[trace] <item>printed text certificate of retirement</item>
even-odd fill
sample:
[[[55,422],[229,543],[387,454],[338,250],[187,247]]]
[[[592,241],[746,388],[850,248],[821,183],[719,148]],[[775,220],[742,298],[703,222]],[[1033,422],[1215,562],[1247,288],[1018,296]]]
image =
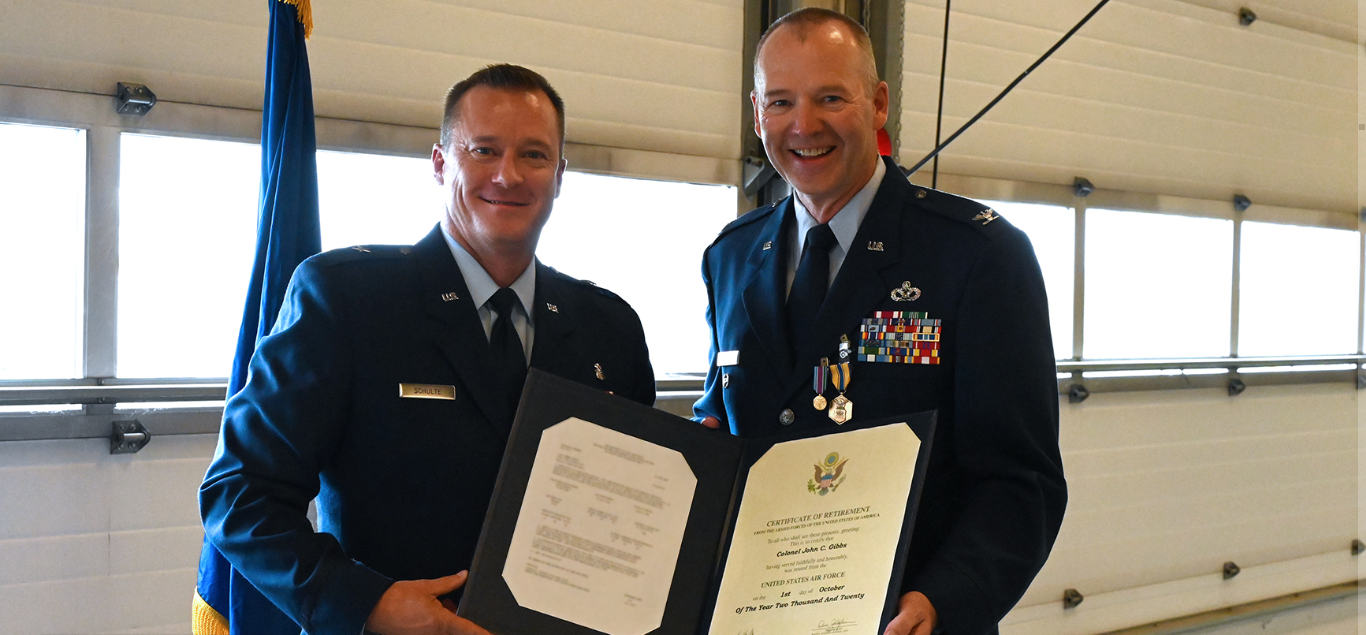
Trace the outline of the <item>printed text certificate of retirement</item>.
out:
[[[611,635],[642,635],[660,627],[697,481],[681,453],[577,418],[570,418],[543,431],[502,574],[518,605]]]
[[[920,440],[906,424],[896,424],[775,444],[750,468],[709,631],[711,635],[877,635],[919,452]]]

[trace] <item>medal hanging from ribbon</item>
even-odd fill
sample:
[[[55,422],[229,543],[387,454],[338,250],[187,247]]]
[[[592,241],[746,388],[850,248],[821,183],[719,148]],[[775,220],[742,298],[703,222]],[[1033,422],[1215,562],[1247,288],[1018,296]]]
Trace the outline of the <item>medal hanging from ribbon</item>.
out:
[[[840,353],[841,362],[837,365],[830,367],[831,381],[839,395],[832,400],[828,416],[838,424],[842,424],[852,419],[853,413],[852,408],[853,404],[845,395],[850,379],[850,350],[851,346],[846,336],[841,336]]]
[[[814,408],[818,410],[824,410],[827,405],[827,401],[823,394],[827,373],[829,369],[829,362],[828,358],[822,358],[814,370],[814,375],[813,384],[816,395],[813,401]]]

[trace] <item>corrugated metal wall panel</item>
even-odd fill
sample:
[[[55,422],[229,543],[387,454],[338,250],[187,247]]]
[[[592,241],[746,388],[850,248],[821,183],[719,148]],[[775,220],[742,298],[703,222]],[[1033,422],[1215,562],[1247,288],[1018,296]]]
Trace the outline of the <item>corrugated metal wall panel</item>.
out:
[[[1246,567],[1291,560],[1347,548],[1357,532],[1357,393],[1352,385],[1320,385],[1254,388],[1233,399],[1216,390],[1097,394],[1081,404],[1062,404],[1062,446],[1070,493],[1069,509],[1052,556],[1021,602],[1020,607],[1057,603],[1064,589],[1075,588],[1088,596],[1217,573],[1225,560]]]
[[[321,116],[431,127],[440,121],[440,101],[450,84],[481,66],[504,61],[527,65],[545,74],[566,98],[570,142],[728,159],[739,158],[737,95],[740,91],[742,8],[741,1],[665,0],[580,3],[399,0],[380,3],[350,0],[315,5],[315,32],[309,44],[317,113]],[[84,2],[18,0],[0,4],[0,83],[111,93],[116,81],[146,82],[164,100],[260,109],[267,12],[254,3],[189,4],[167,0],[88,0]],[[60,38],[52,33],[48,25],[62,25]]]
[[[1234,13],[1174,0],[1114,0],[1072,39],[972,129],[941,154],[941,172],[1053,183],[1070,183],[1074,176],[1085,176],[1103,188],[1220,199],[1242,192],[1258,203],[1348,212],[1356,209],[1355,125],[1357,92],[1355,43],[1261,20],[1248,27],[1239,26]],[[953,5],[945,96],[945,137],[973,115],[1094,6],[1090,0],[1041,0],[1023,4],[960,0]],[[933,147],[943,16],[942,0],[911,0],[907,5],[901,160],[908,166]]]
[[[105,439],[0,443],[0,507],[8,511],[0,516],[0,631],[16,634],[63,633],[188,633],[189,609],[197,574],[198,557],[203,534],[197,511],[197,487],[213,453],[217,435],[156,436],[146,448],[135,455],[110,455]]]

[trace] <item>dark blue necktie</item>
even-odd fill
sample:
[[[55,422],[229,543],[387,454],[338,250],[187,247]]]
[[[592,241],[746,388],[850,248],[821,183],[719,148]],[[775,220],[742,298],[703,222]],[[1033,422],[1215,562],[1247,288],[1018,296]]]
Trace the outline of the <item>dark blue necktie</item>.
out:
[[[515,412],[527,374],[525,351],[512,321],[513,306],[520,301],[516,293],[510,288],[501,288],[488,300],[497,314],[490,335],[490,341],[493,357],[493,364],[500,382],[504,386],[510,407],[510,412]]]
[[[796,363],[796,353],[801,344],[808,341],[814,334],[815,318],[825,298],[829,282],[829,251],[837,242],[836,237],[826,223],[810,228],[807,232],[801,259],[790,290],[786,306],[789,329],[789,345]]]

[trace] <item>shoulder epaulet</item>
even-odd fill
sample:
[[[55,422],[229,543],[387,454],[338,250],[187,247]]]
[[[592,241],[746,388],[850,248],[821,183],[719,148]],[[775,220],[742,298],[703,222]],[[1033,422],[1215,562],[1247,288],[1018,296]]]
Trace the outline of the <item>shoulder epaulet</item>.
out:
[[[713,244],[732,232],[740,228],[754,223],[767,218],[776,208],[781,201],[750,210],[724,227],[723,227],[714,240]]]
[[[953,194],[912,184],[911,203],[921,208],[951,219],[977,228],[984,233],[991,235],[1010,225],[997,211],[977,201]]]
[[[547,269],[558,276],[564,281],[587,289],[598,294],[627,306],[630,306],[625,300],[613,292],[605,288],[599,286],[594,282],[590,280],[576,278],[563,273],[551,266],[545,265]]]
[[[394,259],[408,256],[412,251],[412,246],[386,245],[356,245],[354,246],[330,250],[316,255],[311,258],[317,265],[326,266],[361,261],[380,259]]]

